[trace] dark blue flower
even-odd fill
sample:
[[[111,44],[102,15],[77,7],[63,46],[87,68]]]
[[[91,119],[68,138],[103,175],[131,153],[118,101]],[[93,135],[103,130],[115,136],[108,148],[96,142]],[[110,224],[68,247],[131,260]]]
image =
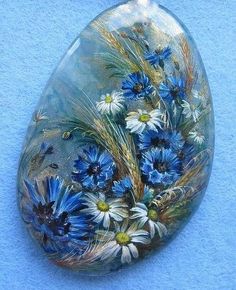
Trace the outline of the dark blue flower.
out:
[[[81,197],[82,193],[72,193],[70,187],[65,187],[63,181],[58,177],[48,177],[41,183],[35,181],[34,185],[25,180],[25,185],[26,191],[23,196],[21,206],[23,214],[23,218],[32,228],[34,233],[38,236],[41,244],[47,253],[60,253],[71,247],[73,250],[77,247],[78,252],[82,252],[86,247],[90,229],[85,215],[79,212],[82,205]]]
[[[171,50],[170,47],[166,47],[162,49],[157,49],[153,52],[149,52],[145,54],[145,58],[150,64],[156,68],[158,65],[163,68],[164,66],[164,61],[169,58],[171,54]]]
[[[161,148],[165,149],[169,149],[169,148],[175,151],[182,149],[184,142],[182,135],[179,132],[175,131],[165,130],[167,131],[160,130],[156,131],[150,130],[148,130],[143,133],[139,135],[139,148],[141,151],[153,148],[157,148],[161,149]]]
[[[82,186],[88,189],[103,189],[112,178],[115,170],[115,164],[113,159],[110,154],[106,151],[101,151],[98,147],[94,146],[90,146],[90,147],[83,149],[83,154],[79,155],[77,160],[75,161],[74,166],[76,169],[76,171],[72,173],[74,180],[82,184]]]
[[[186,142],[185,143],[183,146],[183,147],[176,151],[176,153],[178,157],[181,161],[182,162],[182,166],[183,168],[187,165],[188,165],[195,155],[195,149],[193,145]]]
[[[159,87],[159,94],[163,100],[165,100],[169,102],[170,104],[173,100],[176,101],[180,101],[185,98],[185,82],[182,78],[170,77],[169,77],[166,82],[161,83]]]
[[[154,89],[148,77],[149,76],[146,76],[144,72],[136,72],[129,75],[129,79],[122,82],[122,88],[124,91],[124,96],[128,98],[128,99],[135,100],[141,99],[147,97],[152,93],[153,93]]]
[[[141,160],[141,170],[148,183],[154,186],[161,185],[170,185],[176,181],[179,177],[181,173],[181,163],[179,159],[175,153],[170,149],[153,149],[146,152],[143,156]]]
[[[118,181],[114,181],[114,184],[112,188],[112,191],[115,193],[116,197],[122,197],[131,190],[133,186],[130,178],[129,177],[125,177],[125,178]]]

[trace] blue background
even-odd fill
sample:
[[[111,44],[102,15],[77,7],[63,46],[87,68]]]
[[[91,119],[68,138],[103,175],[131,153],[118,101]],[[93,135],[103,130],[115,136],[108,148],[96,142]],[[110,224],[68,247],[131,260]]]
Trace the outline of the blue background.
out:
[[[206,67],[213,96],[216,122],[216,149],[213,170],[207,193],[198,211],[180,235],[163,251],[123,272],[100,278],[84,278],[50,264],[28,236],[20,220],[16,201],[15,188],[17,165],[28,122],[43,89],[51,73],[69,45],[90,20],[105,9],[120,2],[116,0],[60,0],[55,1],[45,0],[0,0],[0,153],[0,289],[8,290],[21,289],[48,289],[115,290],[126,289],[130,290],[157,289],[236,289],[236,169],[236,122],[236,94],[235,31],[236,23],[235,18],[236,0],[181,0],[163,0],[159,2],[177,15],[188,27],[197,44]]]

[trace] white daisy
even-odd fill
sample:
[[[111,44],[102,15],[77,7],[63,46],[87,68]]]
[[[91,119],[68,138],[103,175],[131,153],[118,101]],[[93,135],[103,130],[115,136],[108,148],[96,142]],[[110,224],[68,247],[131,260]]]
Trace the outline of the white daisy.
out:
[[[124,98],[121,92],[118,92],[114,91],[110,94],[102,95],[101,97],[101,101],[99,102],[97,102],[97,109],[103,114],[112,114],[114,115],[120,111],[124,109]]]
[[[128,217],[128,209],[127,211],[128,206],[127,204],[123,202],[121,198],[111,199],[106,199],[105,195],[103,193],[99,193],[99,196],[95,196],[97,195],[91,193],[87,193],[83,199],[85,201],[83,204],[89,207],[80,211],[93,216],[93,221],[97,223],[102,223],[104,228],[109,228],[111,220],[112,219],[119,222]]]
[[[191,92],[193,97],[197,99],[200,99],[200,95],[198,91],[196,90],[192,90]]]
[[[183,109],[183,113],[186,117],[187,118],[193,118],[194,122],[197,122],[199,118],[200,114],[200,110],[199,109],[196,105],[188,103],[187,101],[183,100],[181,105]]]
[[[201,145],[203,144],[205,140],[205,136],[199,131],[195,130],[191,131],[189,133],[190,138],[194,140],[194,142],[199,143],[197,144]]]
[[[140,110],[139,108],[138,112],[131,112],[129,113],[127,119],[126,117],[127,124],[126,129],[130,129],[131,133],[135,133],[139,134],[143,132],[146,128],[157,131],[157,127],[161,128],[161,123],[163,122],[161,118],[163,115],[159,109],[151,110],[153,111],[148,112],[145,110]]]
[[[146,224],[148,224],[150,232],[150,236],[152,239],[157,231],[159,235],[161,237],[162,237],[167,234],[167,230],[165,226],[166,225],[164,225],[158,221],[159,215],[157,210],[153,209],[154,208],[149,209],[142,203],[137,203],[135,207],[130,210],[135,213],[131,216],[131,219],[137,219],[137,221],[136,222],[139,227],[143,227]]]
[[[206,94],[200,93],[196,90],[192,90],[192,96],[196,99],[198,99],[201,103],[201,104],[203,107],[204,109],[207,105],[208,101],[208,98],[204,95]]]
[[[107,232],[102,230],[97,231],[98,239],[102,240],[106,242],[106,246],[105,250],[101,254],[101,260],[110,259],[114,258],[121,253],[121,262],[122,264],[131,262],[132,258],[138,258],[139,256],[138,250],[136,244],[149,244],[150,242],[149,234],[147,231],[139,229],[136,224],[132,224],[128,227],[128,220],[126,220],[121,226],[117,223],[115,223],[115,230]]]

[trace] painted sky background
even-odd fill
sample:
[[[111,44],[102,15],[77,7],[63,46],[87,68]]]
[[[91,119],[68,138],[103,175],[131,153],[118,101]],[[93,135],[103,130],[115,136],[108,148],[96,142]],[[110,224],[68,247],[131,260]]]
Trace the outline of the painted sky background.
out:
[[[158,254],[122,272],[100,278],[85,278],[59,268],[49,263],[29,237],[20,220],[16,202],[15,189],[17,166],[22,144],[30,118],[48,78],[71,43],[88,22],[105,9],[120,2],[116,0],[40,0],[0,0],[0,202],[0,289],[7,290],[21,289],[34,290],[55,289],[106,290],[181,289],[236,289],[236,189],[235,169],[236,165],[236,115],[235,111],[236,103],[235,61],[236,51],[235,40],[236,15],[236,0],[226,0],[184,0],[180,1],[170,0],[161,0],[160,3],[177,15],[189,29],[196,42],[206,68],[213,96],[216,125],[216,149],[212,175],[206,195],[198,211],[180,235],[166,248]]]

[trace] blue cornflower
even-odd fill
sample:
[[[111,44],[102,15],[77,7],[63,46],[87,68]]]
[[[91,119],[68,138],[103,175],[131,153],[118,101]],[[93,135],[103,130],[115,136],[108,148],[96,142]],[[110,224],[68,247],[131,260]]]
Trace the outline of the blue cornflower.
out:
[[[127,80],[123,81],[122,86],[123,91],[124,89],[124,97],[127,97],[128,99],[135,100],[141,99],[149,96],[154,91],[154,87],[151,84],[150,79],[146,76],[144,72],[134,72],[136,73],[129,74],[129,80]]]
[[[176,131],[170,131],[168,130],[164,131],[159,129],[158,131],[148,130],[143,133],[139,135],[139,149],[141,150],[145,150],[153,148],[157,148],[161,149],[161,148],[165,149],[169,149],[169,148],[175,151],[179,150],[183,147],[184,143],[183,137],[182,137],[181,133],[180,133]]]
[[[81,183],[84,188],[91,189],[103,189],[111,179],[114,173],[115,169],[115,164],[113,159],[110,154],[106,151],[101,151],[98,147],[94,146],[90,146],[90,147],[83,149],[83,154],[79,155],[77,160],[75,160],[74,166],[76,171],[72,173],[74,180]]]
[[[186,142],[185,143],[183,146],[183,147],[176,151],[178,157],[181,161],[182,163],[182,167],[184,167],[192,160],[195,155],[195,149],[193,145]]]
[[[172,53],[170,47],[166,47],[162,49],[161,48],[157,49],[153,52],[149,52],[145,54],[145,58],[150,64],[156,68],[158,65],[163,68],[164,66],[164,60],[168,59]]]
[[[78,252],[82,252],[87,244],[86,239],[89,235],[89,226],[87,222],[87,217],[83,214],[79,212],[82,206],[81,193],[72,193],[70,187],[65,187],[63,180],[56,176],[54,177],[48,177],[41,183],[35,181],[34,184],[24,181],[26,191],[23,196],[21,204],[23,214],[23,218],[25,222],[31,225],[33,231],[40,241],[42,246],[47,253],[61,253],[67,249],[69,250],[77,248]]]
[[[163,100],[167,100],[170,104],[173,100],[176,101],[180,101],[185,98],[185,81],[181,78],[172,77],[168,77],[167,81],[160,84],[159,89],[159,94]]]
[[[175,153],[170,149],[153,149],[146,152],[143,156],[141,160],[141,170],[144,176],[147,180],[147,182],[154,186],[161,185],[170,185],[176,181],[179,177],[181,172],[181,163],[179,159]]]
[[[122,197],[131,190],[133,186],[131,181],[130,177],[126,177],[118,181],[114,181],[114,186],[113,184],[112,190],[114,193],[116,197]]]
[[[146,185],[145,184],[143,195],[141,202],[145,204],[149,204],[152,200],[154,196],[154,189],[151,188]]]

